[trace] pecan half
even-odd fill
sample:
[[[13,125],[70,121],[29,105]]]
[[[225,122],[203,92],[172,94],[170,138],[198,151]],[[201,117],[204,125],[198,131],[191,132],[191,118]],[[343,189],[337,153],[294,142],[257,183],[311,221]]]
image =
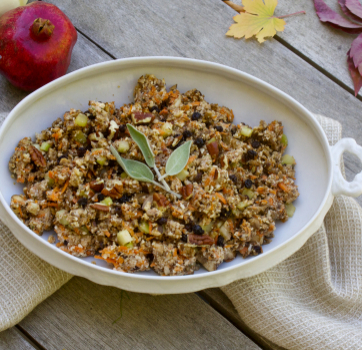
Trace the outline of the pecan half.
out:
[[[93,191],[97,193],[102,191],[104,187],[104,182],[103,180],[99,181],[98,181],[95,180],[90,182],[90,187]]]
[[[132,119],[134,123],[134,124],[138,125],[143,124],[148,124],[153,121],[155,117],[152,113],[136,112],[132,114]]]
[[[169,202],[166,197],[162,194],[158,193],[154,193],[153,195],[153,199],[158,205],[162,207],[166,207],[169,203]]]
[[[108,206],[100,204],[91,204],[90,207],[92,207],[92,208],[100,211],[109,212],[110,210],[110,208]]]
[[[46,167],[47,163],[46,160],[42,154],[37,148],[30,144],[29,151],[31,158],[35,164],[36,165],[40,167]]]
[[[181,191],[181,194],[183,198],[183,199],[187,200],[187,199],[191,198],[191,197],[193,193],[193,185],[191,184],[187,184],[187,185],[182,187],[180,193]]]
[[[213,238],[207,235],[203,235],[189,234],[188,237],[188,241],[190,244],[203,245],[212,245],[215,243]]]
[[[207,148],[209,153],[212,158],[216,158],[219,154],[219,150],[218,143],[219,142],[215,141],[208,144],[207,143]]]

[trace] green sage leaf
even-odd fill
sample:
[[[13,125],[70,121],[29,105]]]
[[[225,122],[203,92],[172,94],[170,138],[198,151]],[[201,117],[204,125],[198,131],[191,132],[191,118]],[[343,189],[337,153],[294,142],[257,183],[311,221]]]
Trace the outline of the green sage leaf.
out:
[[[135,127],[130,124],[127,124],[127,127],[133,140],[134,140],[140,149],[143,155],[148,166],[152,168],[155,166],[155,158],[151,147],[148,141],[146,136],[141,132],[136,129]]]
[[[166,174],[170,176],[176,175],[182,171],[186,165],[188,161],[190,153],[190,149],[192,142],[193,141],[187,141],[181,146],[176,149],[170,156],[166,164]]]
[[[138,161],[122,158],[117,151],[112,145],[110,149],[112,153],[116,158],[117,161],[123,169],[127,174],[130,177],[139,181],[148,182],[153,182],[154,180],[154,176],[152,172],[149,167],[148,168],[145,164]]]

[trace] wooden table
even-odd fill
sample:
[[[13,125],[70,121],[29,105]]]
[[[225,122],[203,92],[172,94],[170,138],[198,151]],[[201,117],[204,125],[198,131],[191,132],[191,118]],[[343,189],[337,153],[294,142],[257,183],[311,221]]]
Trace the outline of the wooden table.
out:
[[[286,92],[312,111],[339,120],[343,127],[343,136],[353,137],[362,145],[362,134],[359,127],[361,118],[362,96],[353,97],[353,87],[346,65],[346,54],[355,36],[340,32],[320,23],[315,13],[312,0],[291,1],[279,0],[277,14],[281,15],[305,9],[306,15],[288,18],[285,31],[261,45],[255,40],[235,40],[224,36],[236,13],[219,0],[101,0],[48,0],[61,8],[73,22],[78,31],[78,41],[75,47],[69,72],[96,63],[119,58],[141,56],[180,56],[207,60],[224,64],[244,71],[260,78]],[[275,347],[250,330],[242,321],[225,295],[218,288],[185,295],[159,296],[131,293],[122,295],[122,318],[120,312],[121,292],[115,288],[100,286],[81,278],[76,277],[51,296],[15,327],[0,334],[0,349],[218,349],[270,349]],[[13,87],[0,76],[0,112],[6,112],[12,109],[26,94]],[[352,179],[354,173],[360,169],[360,163],[353,158],[345,155],[347,178]],[[337,0],[328,0],[328,4],[333,8],[337,8]]]

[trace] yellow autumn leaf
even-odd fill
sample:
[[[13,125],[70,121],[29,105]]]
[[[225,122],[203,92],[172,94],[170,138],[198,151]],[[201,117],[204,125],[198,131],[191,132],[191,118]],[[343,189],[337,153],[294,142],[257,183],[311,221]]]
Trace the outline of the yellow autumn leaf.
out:
[[[237,22],[232,25],[226,35],[235,37],[236,38],[240,38],[244,37],[247,39],[255,35],[260,43],[264,42],[266,37],[273,37],[276,33],[276,31],[283,31],[286,23],[283,19],[274,17],[274,11],[277,5],[277,0],[252,0],[243,0],[243,2],[245,13],[241,13],[232,18]]]

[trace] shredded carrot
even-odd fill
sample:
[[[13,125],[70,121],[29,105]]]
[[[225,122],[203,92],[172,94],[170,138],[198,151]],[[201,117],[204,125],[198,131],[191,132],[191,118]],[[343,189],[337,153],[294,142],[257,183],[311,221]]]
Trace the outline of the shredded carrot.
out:
[[[105,235],[108,237],[112,236],[111,235],[109,231],[104,231]]]
[[[152,223],[153,222],[149,221],[149,231],[151,234],[152,230]]]
[[[79,253],[80,253],[84,252],[84,248],[76,247],[74,247],[74,250]]]
[[[258,187],[257,190],[258,193],[261,194],[265,191],[265,188],[263,187]]]
[[[177,255],[177,250],[175,247],[173,254],[174,257],[178,256]]]
[[[20,206],[17,208],[19,208],[19,212],[22,219],[23,218],[23,214]]]
[[[222,203],[226,205],[227,203],[227,202],[223,196],[223,195],[219,193],[215,193],[216,195]]]
[[[45,207],[47,206],[50,207],[58,207],[58,203],[52,203],[50,202],[46,204]]]
[[[149,241],[153,239],[154,237],[151,236],[151,237],[146,238],[146,241]]]
[[[69,182],[69,179],[65,184],[61,192],[62,195],[66,190],[68,186]]]
[[[192,163],[196,158],[197,160],[197,156],[195,155],[193,156],[191,156],[188,161],[187,164],[188,165]]]
[[[194,102],[193,101],[192,106],[196,107],[194,106],[199,106],[200,104],[200,102],[198,101]]]
[[[280,182],[279,184],[278,182],[278,187],[284,191],[285,192],[289,192],[289,189],[288,188],[285,184]]]

